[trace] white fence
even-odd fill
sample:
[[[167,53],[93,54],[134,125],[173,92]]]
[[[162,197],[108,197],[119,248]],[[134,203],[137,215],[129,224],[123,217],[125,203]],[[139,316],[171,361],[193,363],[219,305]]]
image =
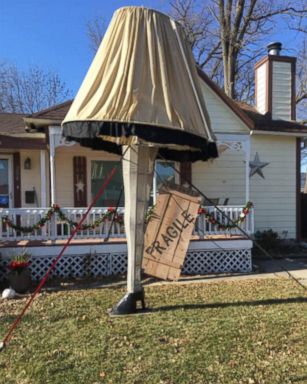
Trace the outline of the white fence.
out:
[[[69,237],[73,228],[70,224],[56,213],[41,227],[37,224],[48,215],[49,208],[25,208],[5,209],[0,209],[0,240],[12,241],[21,240],[49,240],[64,239]],[[244,207],[240,206],[219,206],[218,208],[214,207],[206,207],[207,211],[216,222],[214,225],[206,214],[199,214],[195,227],[194,234],[202,238],[211,235],[241,234],[239,228],[226,228],[232,225],[232,221],[238,221],[243,214]],[[111,215],[106,208],[99,208],[97,207],[92,209],[84,223],[88,228],[78,231],[75,237],[79,239],[85,239],[104,238],[109,235],[113,238],[125,236],[124,226],[122,220],[115,220],[112,225]],[[71,222],[79,222],[87,208],[60,208],[67,219]],[[239,226],[250,235],[254,232],[254,213],[252,207],[245,219]],[[124,209],[120,208],[117,213],[122,217],[124,213]],[[95,222],[100,224],[93,228]],[[34,226],[37,227],[32,230],[29,228]],[[12,224],[18,227],[13,229]]]

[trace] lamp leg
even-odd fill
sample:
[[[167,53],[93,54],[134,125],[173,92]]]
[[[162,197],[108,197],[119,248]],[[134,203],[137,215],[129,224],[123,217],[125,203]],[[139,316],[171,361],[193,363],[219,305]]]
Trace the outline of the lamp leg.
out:
[[[144,225],[145,214],[148,204],[152,183],[155,159],[157,154],[157,148],[140,145],[132,145],[127,148],[125,145],[122,152],[125,153],[123,161],[123,174],[125,193],[125,228],[127,240],[128,256],[127,285],[127,293],[111,311],[111,315],[122,315],[137,312],[137,302],[140,301],[142,305],[142,309],[145,309],[145,301],[144,290],[141,283],[141,271],[144,243],[144,237],[145,223]]]

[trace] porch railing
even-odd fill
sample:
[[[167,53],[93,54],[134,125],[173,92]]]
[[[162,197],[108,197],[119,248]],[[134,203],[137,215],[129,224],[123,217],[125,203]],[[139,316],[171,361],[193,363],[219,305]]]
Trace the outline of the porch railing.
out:
[[[23,232],[17,229],[14,229],[4,222],[3,218],[7,217],[13,223],[18,225],[18,227],[30,227],[38,223],[41,219],[45,217],[50,208],[17,208],[13,209],[0,209],[0,240],[10,241],[23,240],[47,240],[66,239],[71,235],[72,228],[67,222],[62,220],[56,212],[45,225],[30,232]],[[99,225],[94,228],[89,228],[81,230],[76,234],[75,238],[80,239],[85,239],[104,238],[108,235],[109,231],[112,238],[125,237],[124,224],[115,220],[110,231],[111,219],[105,217],[108,208],[103,208],[96,207],[91,210],[84,224],[92,224],[96,221],[102,221]],[[210,235],[217,235],[238,234],[241,232],[237,228],[226,229],[212,223],[207,218],[205,214],[200,214],[195,225],[194,234],[204,238]],[[60,208],[66,218],[74,222],[78,222],[81,219],[87,208]],[[235,222],[242,214],[243,210],[243,206],[220,206],[219,208]],[[240,226],[249,234],[254,233],[254,213],[252,208],[244,221]],[[230,222],[214,207],[207,207],[207,211],[220,223],[226,227]],[[123,214],[125,209],[120,208],[118,213]]]
[[[210,221],[205,214],[200,214],[197,219],[194,231],[194,234],[199,236],[200,238],[204,238],[213,235],[239,235],[243,233],[235,226],[232,225],[236,222],[241,229],[250,235],[254,233],[254,209],[252,208],[249,209],[249,213],[246,215],[243,213],[244,207],[240,206],[218,206],[218,208],[212,206],[210,207],[206,207],[207,212],[209,213],[210,217],[214,218],[215,222],[213,224],[211,219]],[[245,216],[244,220],[240,223],[237,223],[238,221],[243,215]]]

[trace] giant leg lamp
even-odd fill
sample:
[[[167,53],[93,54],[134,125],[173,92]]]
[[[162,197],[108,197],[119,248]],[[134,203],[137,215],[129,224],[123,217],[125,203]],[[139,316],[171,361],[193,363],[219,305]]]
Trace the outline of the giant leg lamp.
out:
[[[63,123],[63,134],[68,139],[78,141],[82,145],[123,155],[123,173],[125,193],[125,225],[128,249],[127,293],[113,309],[112,313],[118,315],[137,312],[137,301],[144,303],[144,293],[141,282],[141,269],[144,240],[144,217],[150,194],[155,158],[159,158],[176,161],[189,161],[206,160],[217,157],[216,145],[202,93],[192,52],[181,27],[169,17],[157,11],[140,7],[124,7],[115,12],[97,53]]]

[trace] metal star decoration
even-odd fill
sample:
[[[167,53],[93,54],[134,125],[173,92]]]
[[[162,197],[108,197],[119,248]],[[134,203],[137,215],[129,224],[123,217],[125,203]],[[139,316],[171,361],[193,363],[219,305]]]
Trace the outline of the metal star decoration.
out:
[[[250,169],[250,173],[249,176],[251,177],[255,174],[257,174],[263,178],[264,180],[265,178],[262,171],[262,169],[266,166],[270,164],[271,163],[265,162],[261,162],[259,158],[258,152],[256,152],[254,160],[249,162]]]
[[[80,192],[78,191],[83,192],[84,190],[84,186],[85,186],[83,182],[80,180],[79,179],[78,183],[75,184],[77,192]]]

